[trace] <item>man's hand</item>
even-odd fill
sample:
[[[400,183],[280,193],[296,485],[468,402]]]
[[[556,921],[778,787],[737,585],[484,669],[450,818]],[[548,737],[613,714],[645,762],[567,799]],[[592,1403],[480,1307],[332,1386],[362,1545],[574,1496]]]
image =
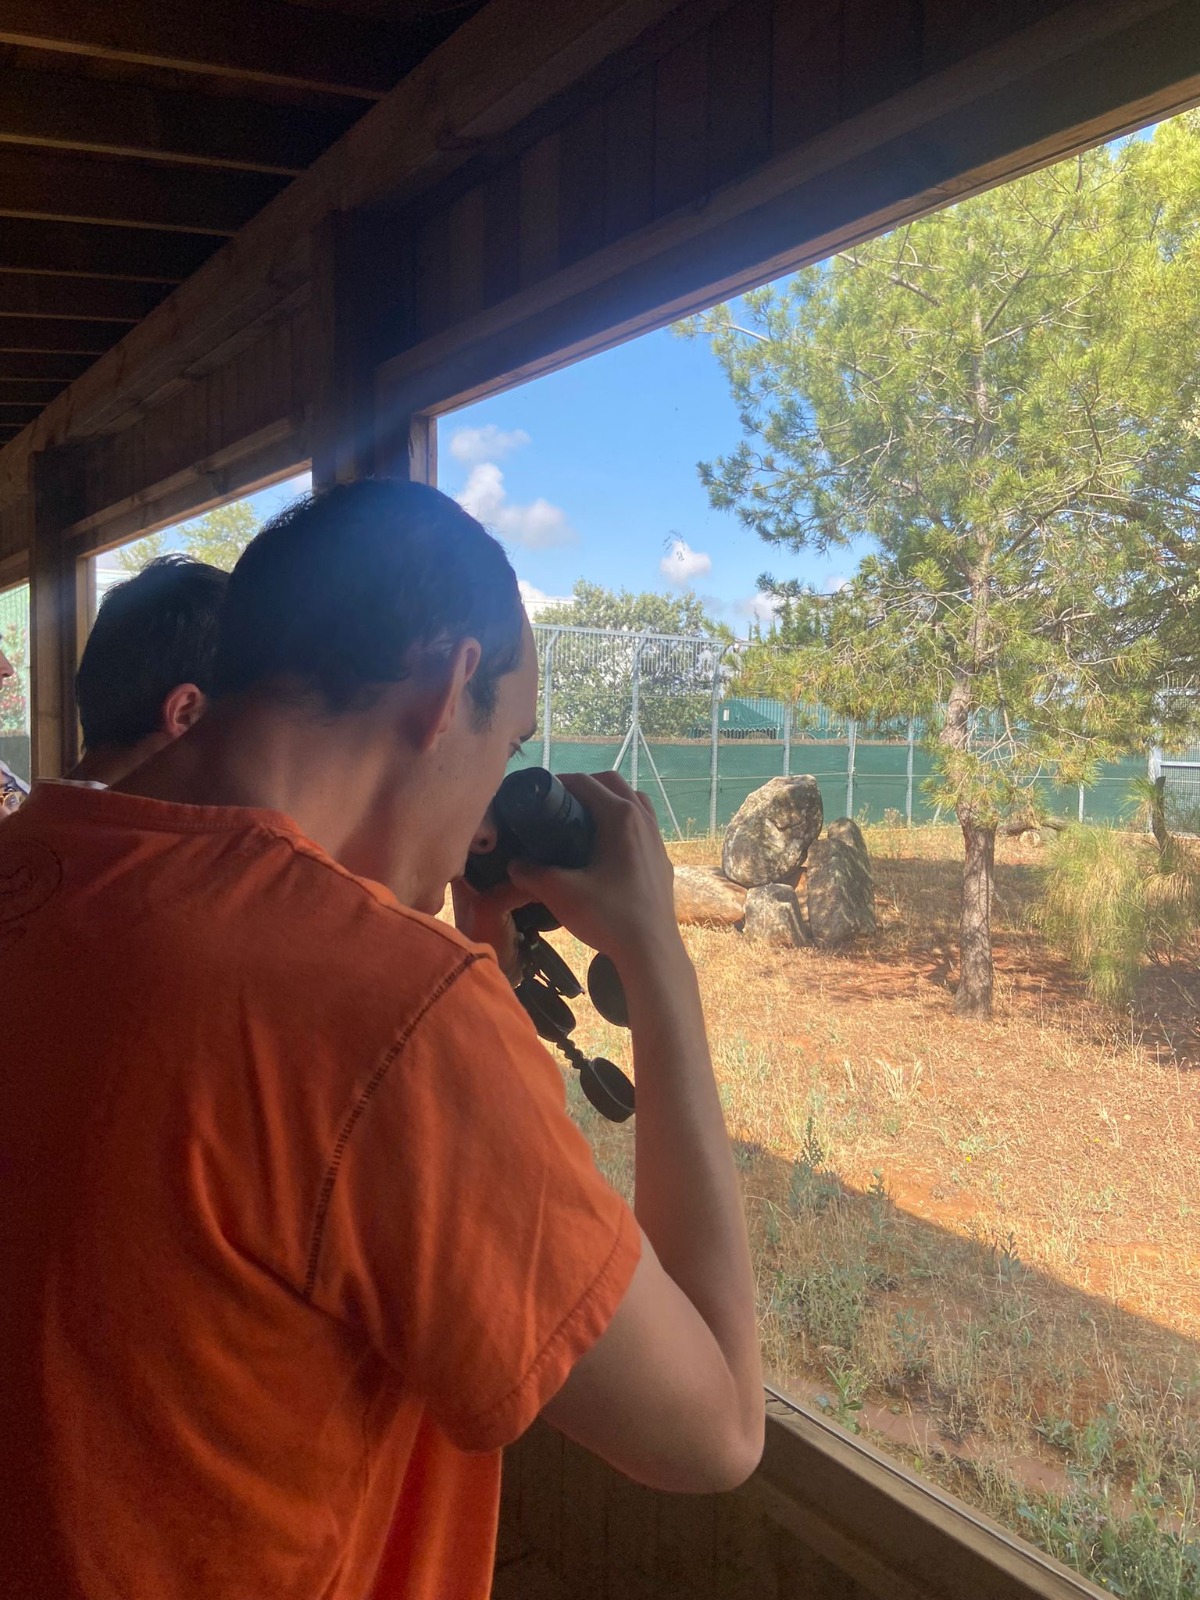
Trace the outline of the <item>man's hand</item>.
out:
[[[673,871],[649,798],[634,791],[617,773],[608,772],[593,776],[576,774],[561,777],[564,786],[592,814],[596,827],[596,843],[591,863],[584,869],[543,868],[515,861],[510,868],[511,879],[522,898],[515,903],[542,902],[579,940],[611,957],[620,969],[635,965],[643,958],[684,953],[673,906]]]
[[[456,927],[473,942],[491,945],[495,951],[500,968],[509,982],[515,986],[521,979],[520,940],[512,916],[513,911],[530,902],[531,897],[511,883],[503,883],[484,893],[475,890],[463,877],[453,880],[451,887]]]
[[[764,1416],[754,1282],[737,1178],[707,1047],[699,990],[674,914],[672,868],[650,803],[614,774],[561,780],[595,818],[597,837],[592,863],[581,870],[539,869],[514,863],[510,876],[529,899],[541,901],[579,938],[610,956],[618,967],[628,1003],[636,1071],[635,1212],[646,1242],[631,1287],[603,1335],[578,1363],[543,1413],[552,1424],[637,1480],[666,1490],[707,1492],[730,1488],[750,1474],[762,1450]]]

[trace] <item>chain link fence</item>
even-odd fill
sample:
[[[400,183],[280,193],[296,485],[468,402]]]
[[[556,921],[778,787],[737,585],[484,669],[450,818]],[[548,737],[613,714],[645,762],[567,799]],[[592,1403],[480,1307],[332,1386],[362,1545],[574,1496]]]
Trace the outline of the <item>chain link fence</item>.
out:
[[[868,822],[921,823],[944,817],[923,787],[933,770],[921,720],[865,725],[815,704],[792,704],[741,693],[737,684],[740,646],[704,636],[673,635],[534,624],[541,675],[540,761],[554,772],[617,770],[652,797],[664,831],[674,838],[715,832],[725,826],[750,792],[775,776],[806,773],[818,780],[827,817],[846,815]],[[1104,767],[1089,789],[1041,784],[1044,801],[1055,814],[1096,822],[1121,822],[1129,816],[1129,783],[1148,771],[1144,758],[1132,758]]]
[[[1157,750],[1153,751],[1150,760],[1150,778],[1164,780],[1165,820],[1172,831],[1193,836],[1200,835],[1200,743],[1168,756]]]
[[[15,670],[13,677],[0,684],[0,760],[26,782],[30,782],[30,769],[29,586],[24,584],[0,592],[0,650]]]

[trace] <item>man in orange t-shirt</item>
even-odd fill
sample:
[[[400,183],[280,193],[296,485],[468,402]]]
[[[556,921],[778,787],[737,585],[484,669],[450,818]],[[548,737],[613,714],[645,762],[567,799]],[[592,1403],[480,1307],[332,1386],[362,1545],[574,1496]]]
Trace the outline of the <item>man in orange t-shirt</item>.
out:
[[[7,1046],[0,1081],[0,1562],[5,1600],[483,1600],[490,1586],[502,1449],[539,1414],[634,1477],[663,1488],[708,1491],[742,1480],[761,1449],[762,1409],[751,1275],[740,1206],[691,970],[673,919],[669,864],[648,805],[615,777],[569,780],[598,821],[595,863],[580,873],[514,869],[514,887],[462,902],[467,937],[433,917],[472,842],[486,847],[485,806],[536,714],[536,660],[512,572],[499,547],[451,500],[419,485],[369,483],[334,489],[280,516],[252,543],[230,582],[212,704],[204,719],[112,791],[44,786],[0,832],[0,985]],[[639,1095],[635,1213],[602,1181],[565,1110],[561,1074],[537,1041],[495,958],[509,955],[511,906],[534,897],[617,964],[629,998]]]

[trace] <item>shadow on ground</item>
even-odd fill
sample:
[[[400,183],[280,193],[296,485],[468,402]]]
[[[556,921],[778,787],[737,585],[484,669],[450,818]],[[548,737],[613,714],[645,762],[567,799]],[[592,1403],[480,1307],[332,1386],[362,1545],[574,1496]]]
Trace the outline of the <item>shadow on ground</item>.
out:
[[[758,1266],[765,1360],[777,1386],[973,1500],[1021,1534],[1030,1531],[1019,1505],[1046,1496],[1066,1497],[1111,1517],[1132,1516],[1150,1489],[1159,1500],[1165,1532],[1179,1527],[1200,1447],[1200,1343],[1097,1295],[1089,1294],[1022,1260],[1013,1238],[968,1237],[910,1212],[879,1184],[871,1191],[848,1186],[833,1172],[744,1144],[736,1146]]]

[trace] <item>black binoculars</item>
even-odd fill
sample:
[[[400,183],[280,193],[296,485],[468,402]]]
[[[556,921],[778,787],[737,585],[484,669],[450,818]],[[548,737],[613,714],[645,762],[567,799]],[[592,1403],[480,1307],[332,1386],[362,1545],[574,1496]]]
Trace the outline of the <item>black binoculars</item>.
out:
[[[541,767],[517,770],[507,776],[493,800],[492,811],[497,837],[493,850],[468,856],[465,880],[478,891],[487,891],[505,881],[512,861],[575,869],[588,865],[595,841],[595,824],[590,814],[550,772]],[[576,1020],[566,1001],[582,994],[584,989],[560,955],[541,936],[560,925],[543,904],[521,907],[513,916],[521,939],[522,979],[515,991],[541,1037],[556,1045],[579,1072],[582,1092],[597,1111],[616,1123],[626,1120],[635,1110],[634,1087],[624,1072],[609,1060],[586,1057],[570,1039]],[[597,954],[588,971],[588,993],[598,1012],[611,1024],[628,1027],[628,1012],[619,977],[609,957]]]

